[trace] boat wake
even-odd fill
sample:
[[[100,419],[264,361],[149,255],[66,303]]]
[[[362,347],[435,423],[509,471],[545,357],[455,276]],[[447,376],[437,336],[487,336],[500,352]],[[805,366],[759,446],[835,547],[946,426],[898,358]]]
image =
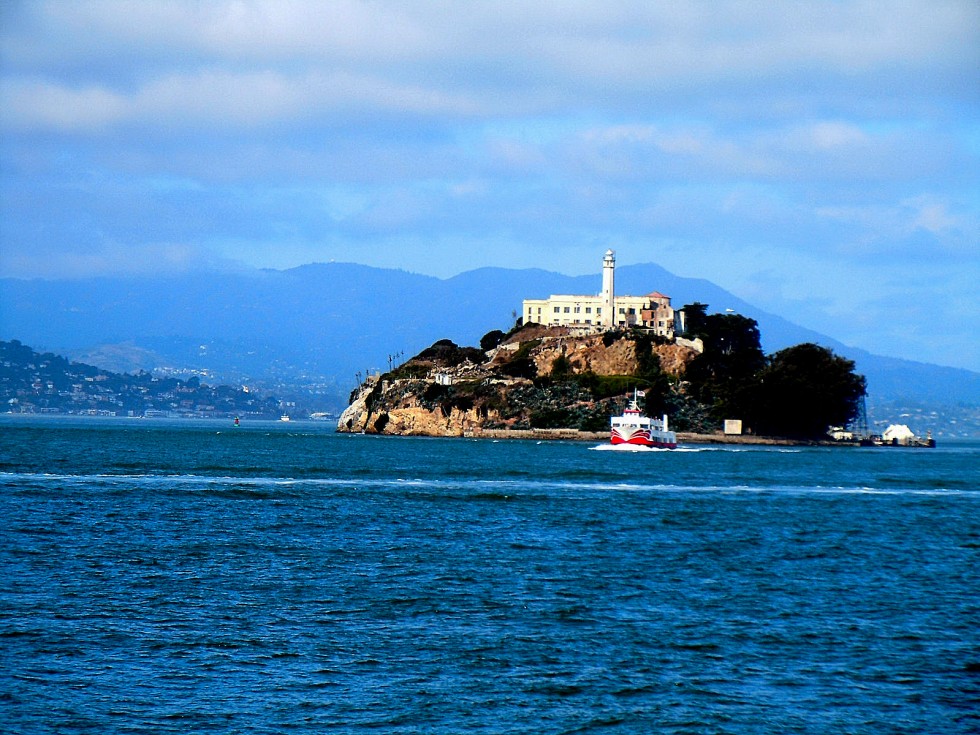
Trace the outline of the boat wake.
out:
[[[591,450],[600,451],[631,452],[660,452],[675,451],[667,448],[645,446],[641,445],[621,444],[616,445],[608,444],[602,444],[590,448]]]
[[[591,447],[588,449],[598,451],[637,452],[662,452],[685,453],[720,452],[733,453],[758,451],[758,448],[739,446],[718,445],[692,446],[680,446],[676,448],[660,447],[651,447],[639,445],[620,444],[620,445],[603,444]],[[778,449],[777,453],[799,453],[800,450],[794,450]],[[767,446],[762,449],[769,449]]]

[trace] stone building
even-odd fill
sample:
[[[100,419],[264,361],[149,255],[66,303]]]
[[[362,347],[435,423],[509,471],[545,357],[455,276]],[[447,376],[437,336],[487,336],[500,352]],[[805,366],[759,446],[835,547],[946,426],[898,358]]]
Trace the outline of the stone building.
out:
[[[603,261],[602,290],[598,295],[552,295],[546,299],[524,299],[522,309],[524,324],[532,322],[550,326],[564,326],[590,331],[602,331],[615,328],[642,327],[662,336],[673,338],[675,314],[670,302],[670,297],[658,292],[653,292],[645,296],[615,295],[615,253],[611,249],[606,251]]]

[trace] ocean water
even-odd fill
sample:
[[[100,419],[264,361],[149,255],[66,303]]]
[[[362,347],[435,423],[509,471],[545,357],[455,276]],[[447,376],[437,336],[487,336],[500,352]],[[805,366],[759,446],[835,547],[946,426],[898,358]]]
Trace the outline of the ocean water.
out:
[[[684,447],[676,451],[612,452],[573,442],[447,440],[337,435],[321,424],[135,421],[1,418],[0,443],[0,731],[7,733],[952,733],[980,732],[980,443],[941,444],[935,449]]]

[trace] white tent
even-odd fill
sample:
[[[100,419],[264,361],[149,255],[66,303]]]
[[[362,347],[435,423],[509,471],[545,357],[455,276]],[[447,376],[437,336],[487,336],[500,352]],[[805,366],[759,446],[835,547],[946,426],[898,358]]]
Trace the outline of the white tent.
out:
[[[889,426],[882,434],[882,438],[885,442],[894,443],[904,445],[908,444],[916,437],[907,425],[902,425],[894,424]]]

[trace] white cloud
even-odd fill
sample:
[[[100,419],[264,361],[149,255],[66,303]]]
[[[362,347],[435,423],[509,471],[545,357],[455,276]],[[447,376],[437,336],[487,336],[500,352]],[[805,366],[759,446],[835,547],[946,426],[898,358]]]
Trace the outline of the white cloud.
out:
[[[128,104],[125,98],[105,88],[91,87],[80,89],[68,89],[48,82],[15,80],[0,82],[0,99],[3,109],[0,113],[0,120],[8,129],[23,130],[50,130],[60,132],[82,132],[102,130],[127,117]]]
[[[63,278],[69,279],[109,275],[154,275],[220,268],[225,270],[239,268],[241,264],[217,255],[209,248],[196,244],[173,242],[165,243],[125,244],[118,242],[106,242],[94,248],[55,253],[45,250],[22,250],[4,255],[0,264],[0,277],[29,278],[41,276],[48,279]]]
[[[960,219],[950,214],[946,203],[936,201],[926,195],[903,201],[902,205],[913,212],[912,227],[916,229],[922,229],[934,235],[940,236],[961,227]]]
[[[976,276],[978,231],[976,121],[980,103],[980,6],[973,0],[932,0],[751,3],[738,1],[582,0],[536,2],[356,0],[40,0],[0,6],[0,249],[21,274],[106,268],[187,267],[213,253],[239,253],[252,264],[284,265],[282,258],[328,259],[340,245],[369,262],[418,270],[438,251],[442,269],[491,264],[569,269],[573,263],[593,264],[592,249],[614,242],[624,255],[631,247],[677,271],[766,293],[804,323],[839,324],[850,308],[881,314],[848,295],[856,288],[887,300],[896,291],[875,281],[884,261],[896,281],[922,272],[917,260]],[[975,304],[975,291],[963,292],[961,303]]]
[[[2,118],[6,127],[21,130],[47,129],[65,132],[108,131],[117,125],[140,125],[149,128],[199,128],[202,124],[236,128],[303,123],[339,114],[378,112],[391,114],[469,116],[481,113],[481,102],[467,96],[448,94],[436,89],[396,84],[380,79],[343,73],[327,75],[313,74],[291,77],[273,71],[233,72],[218,69],[204,69],[192,74],[173,74],[157,78],[128,95],[98,85],[76,89],[44,82],[6,82],[0,90],[6,108]]]
[[[838,148],[866,142],[867,137],[859,127],[853,124],[836,121],[814,123],[809,132],[817,148],[826,149]]]
[[[948,70],[969,68],[979,60],[976,47],[980,10],[970,2],[880,4],[871,2],[823,4],[788,2],[774,6],[733,2],[694,3],[594,2],[526,4],[486,2],[458,4],[336,1],[230,0],[212,3],[108,0],[82,3],[51,1],[28,7],[0,33],[7,79],[60,91],[62,97],[97,94],[128,101],[137,120],[143,102],[157,114],[174,114],[174,125],[188,119],[183,94],[197,99],[200,85],[215,85],[217,110],[223,97],[233,101],[225,125],[278,122],[292,111],[302,116],[312,108],[336,112],[364,107],[425,114],[556,114],[573,107],[651,113],[669,92],[709,105],[727,100],[750,100],[751,114],[773,114],[816,77],[827,92],[836,87],[860,106],[866,97],[894,96],[895,85],[922,84],[923,75],[955,84]],[[813,132],[821,143],[837,145],[852,131],[824,123]],[[17,98],[24,119],[45,121],[54,116]]]
[[[930,194],[922,194],[895,202],[819,207],[814,212],[816,216],[845,224],[851,236],[840,244],[839,252],[847,252],[853,257],[871,256],[876,259],[883,257],[900,258],[904,261],[922,259],[927,255],[938,253],[971,261],[974,268],[980,266],[980,252],[977,247],[980,230],[976,214]]]

